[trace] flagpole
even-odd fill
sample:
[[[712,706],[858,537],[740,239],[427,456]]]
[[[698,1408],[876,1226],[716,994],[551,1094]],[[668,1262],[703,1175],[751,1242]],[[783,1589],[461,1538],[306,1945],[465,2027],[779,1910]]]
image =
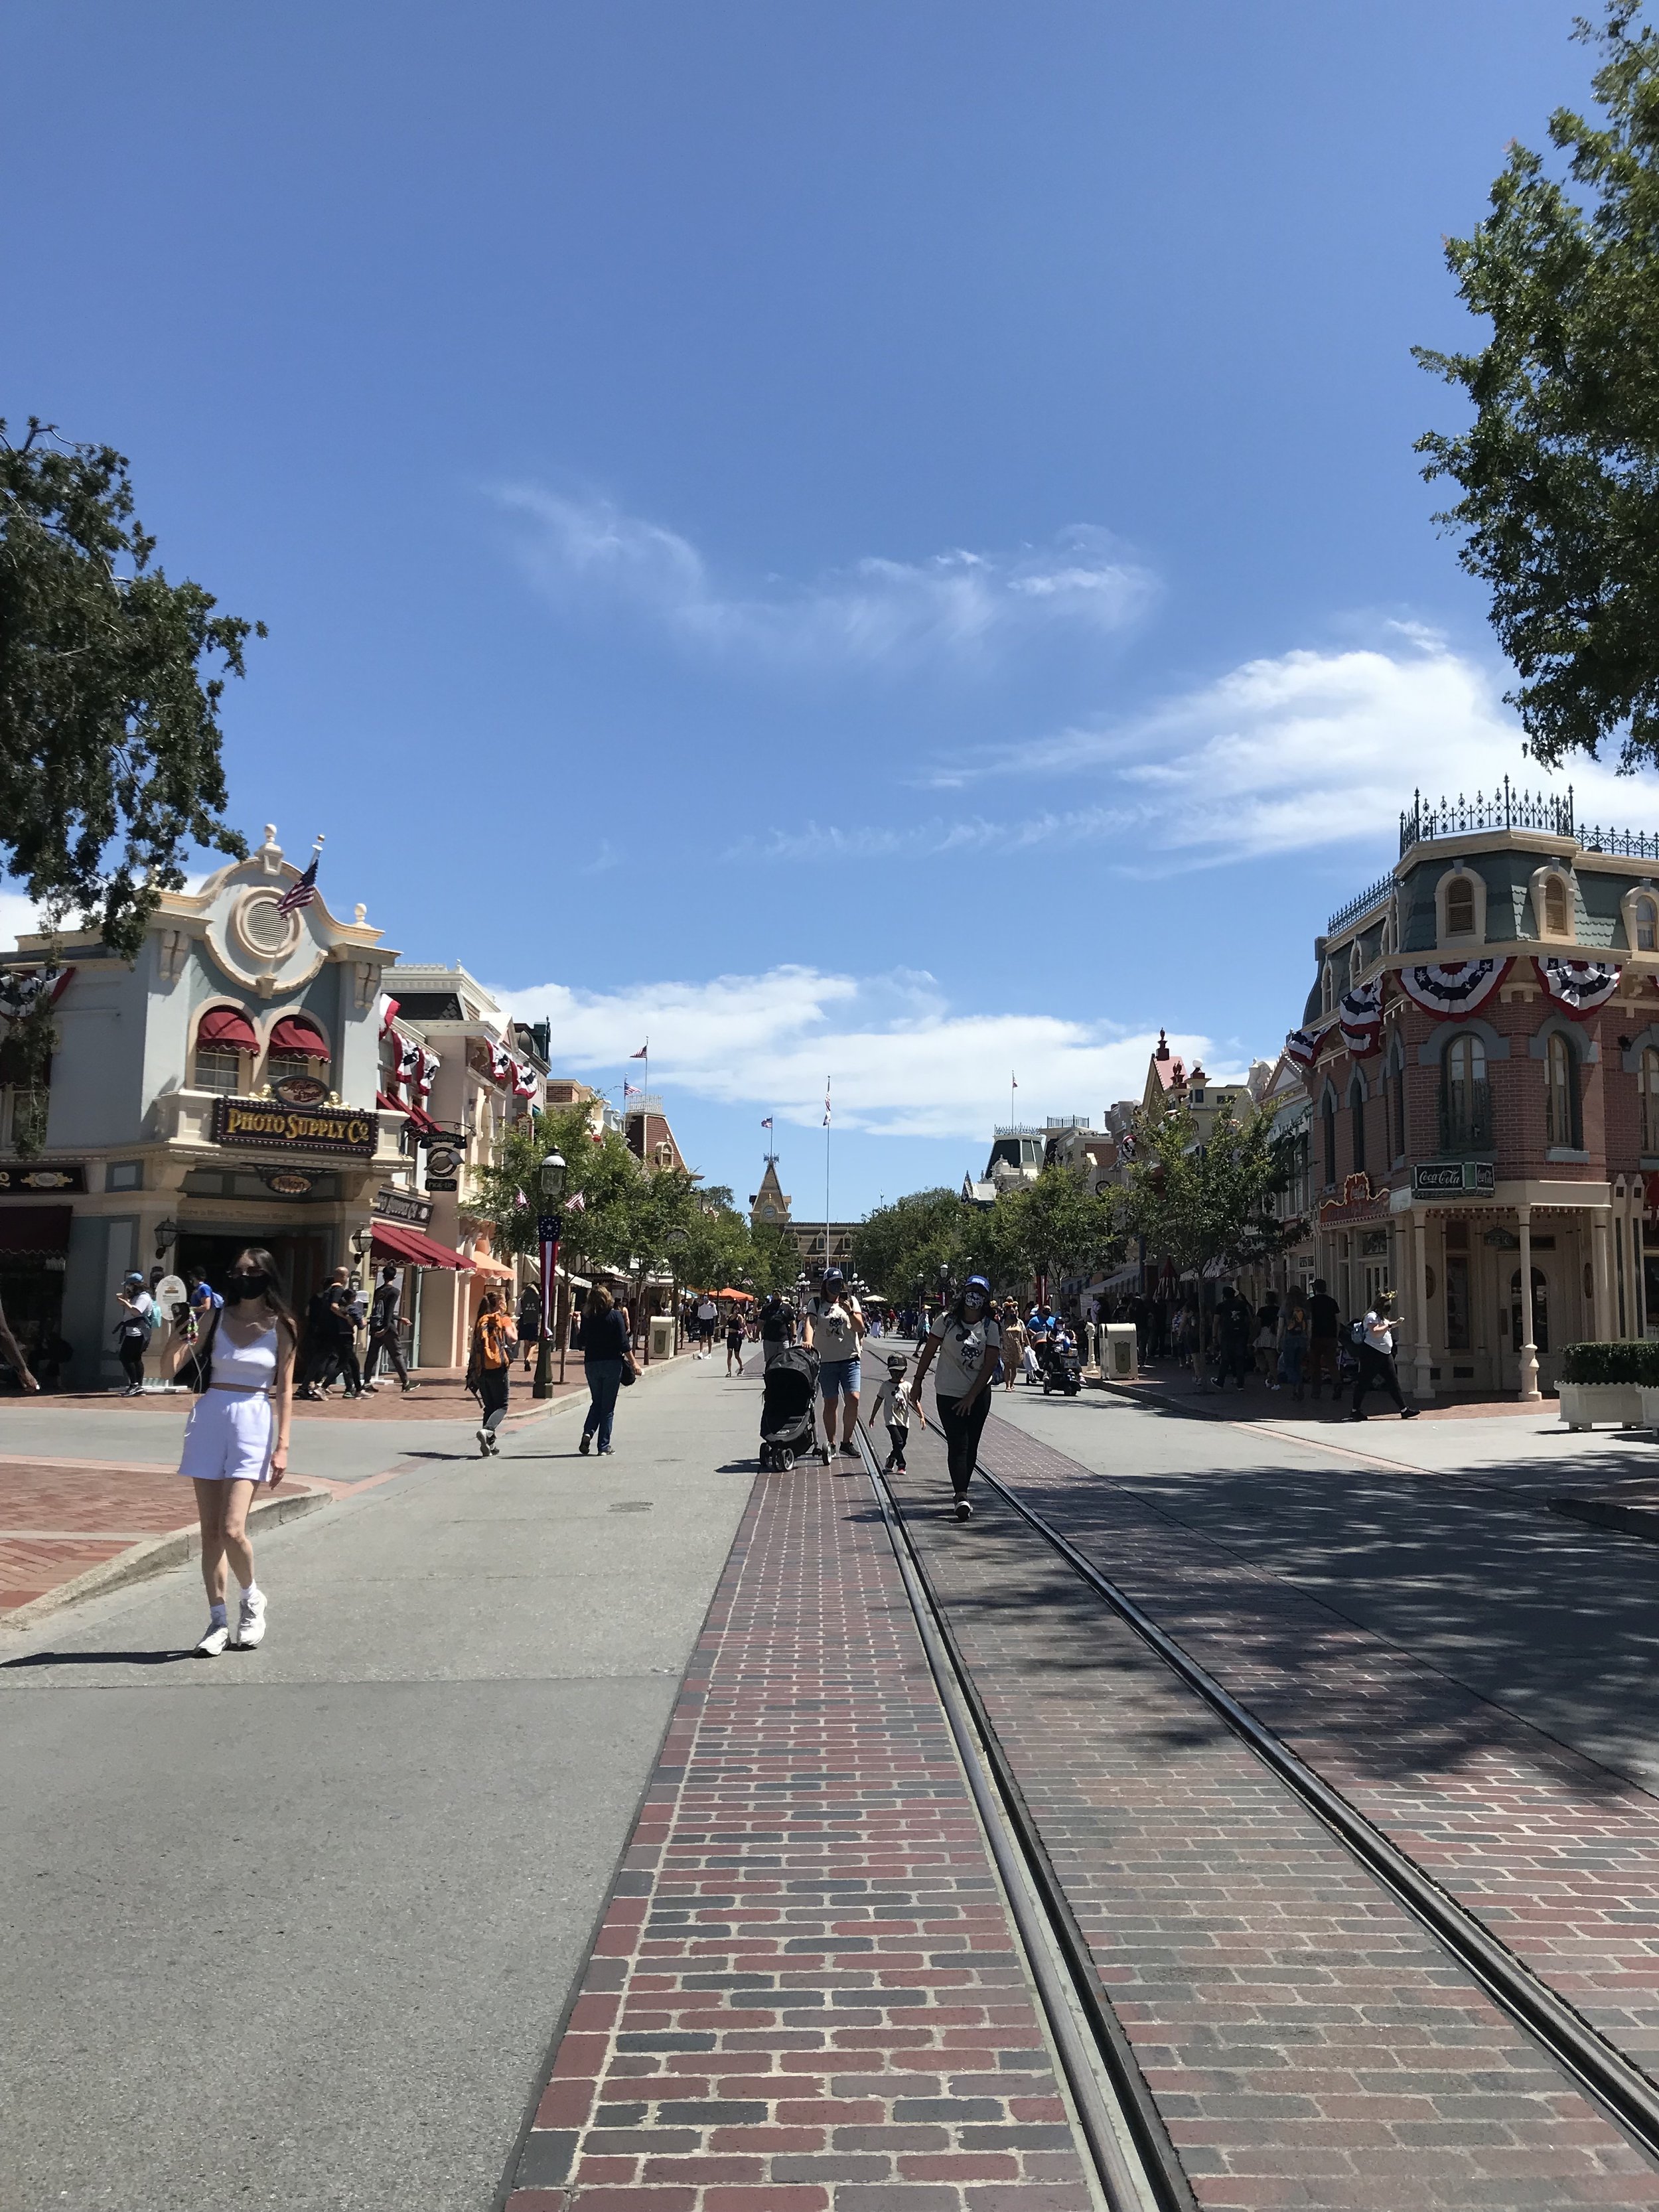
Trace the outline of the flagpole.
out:
[[[826,1273],[830,1264],[830,1100],[832,1079],[826,1079],[825,1133],[825,1206],[824,1268]]]

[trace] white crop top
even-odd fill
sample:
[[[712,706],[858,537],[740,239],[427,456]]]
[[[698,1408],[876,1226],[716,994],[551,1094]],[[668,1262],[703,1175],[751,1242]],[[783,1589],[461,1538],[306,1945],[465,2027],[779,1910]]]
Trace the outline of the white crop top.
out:
[[[266,1389],[274,1387],[277,1364],[277,1334],[274,1326],[245,1346],[233,1345],[226,1335],[222,1324],[216,1332],[212,1361],[212,1380],[215,1384]]]

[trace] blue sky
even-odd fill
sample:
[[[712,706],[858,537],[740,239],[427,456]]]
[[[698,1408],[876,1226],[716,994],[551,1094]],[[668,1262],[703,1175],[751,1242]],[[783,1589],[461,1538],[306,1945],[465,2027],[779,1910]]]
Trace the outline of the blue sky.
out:
[[[1219,1071],[1272,1053],[1298,1011],[1323,916],[1390,864],[1410,791],[1524,773],[1479,598],[1433,529],[1411,441],[1455,412],[1407,349],[1467,340],[1439,241],[1477,220],[1511,136],[1539,144],[1549,107],[1586,91],[1570,0],[1125,4],[550,5],[12,4],[0,24],[0,69],[15,88],[0,155],[0,410],[125,449],[163,561],[271,626],[227,707],[234,817],[256,837],[269,818],[293,851],[328,832],[324,888],[415,958],[457,959],[553,1024],[560,1066],[612,1087],[643,1037],[688,1154],[745,1198],[775,1111],[785,1188],[822,1204],[823,1079],[835,1076],[836,1213],[976,1167],[1017,1070],[1022,1113],[1073,1114],[1136,1091],[1160,1024]],[[1592,767],[1574,780],[1620,820],[1659,823],[1659,795]]]

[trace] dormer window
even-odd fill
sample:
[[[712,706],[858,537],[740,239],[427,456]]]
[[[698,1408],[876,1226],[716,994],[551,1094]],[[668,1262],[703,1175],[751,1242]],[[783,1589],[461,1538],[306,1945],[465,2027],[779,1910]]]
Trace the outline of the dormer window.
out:
[[[1639,953],[1652,953],[1659,949],[1659,898],[1651,891],[1643,889],[1627,895],[1626,904],[1626,933],[1630,949]]]
[[[1334,1008],[1336,993],[1335,973],[1334,963],[1328,960],[1324,965],[1322,978],[1322,1011],[1328,1014]]]
[[[1349,963],[1350,984],[1358,984],[1364,964],[1362,944],[1357,938],[1350,948]]]
[[[1546,933],[1553,936],[1566,936],[1568,930],[1565,887],[1560,877],[1553,873],[1545,880],[1544,924]]]
[[[1483,942],[1486,937],[1487,922],[1486,884],[1481,873],[1460,861],[1439,878],[1436,887],[1437,940],[1443,945],[1464,945]]]
[[[1448,937],[1473,936],[1475,929],[1475,904],[1473,882],[1466,873],[1459,872],[1446,890],[1446,933]]]

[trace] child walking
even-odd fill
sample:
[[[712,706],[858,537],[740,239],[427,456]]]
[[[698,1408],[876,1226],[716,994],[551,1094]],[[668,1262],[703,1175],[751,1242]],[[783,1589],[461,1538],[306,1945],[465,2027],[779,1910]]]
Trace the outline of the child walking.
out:
[[[902,1355],[893,1354],[886,1361],[887,1372],[870,1409],[869,1419],[884,1419],[891,1447],[883,1473],[906,1471],[905,1454],[913,1409],[918,1419],[923,1419],[919,1408],[914,1408],[904,1380],[908,1363]]]

